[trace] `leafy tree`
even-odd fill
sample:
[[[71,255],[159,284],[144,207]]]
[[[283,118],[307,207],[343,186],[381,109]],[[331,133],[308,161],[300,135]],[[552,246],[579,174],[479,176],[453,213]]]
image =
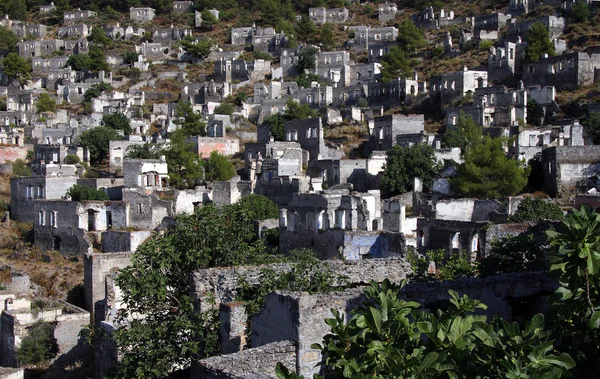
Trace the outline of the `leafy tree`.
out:
[[[12,177],[30,176],[32,175],[32,171],[30,167],[25,160],[19,158],[12,162]]]
[[[411,76],[414,68],[414,62],[408,58],[404,50],[402,50],[400,46],[394,45],[381,59],[381,81],[388,84],[390,80],[400,77],[404,78]]]
[[[453,280],[472,277],[476,276],[476,268],[470,261],[469,253],[465,251],[461,251],[456,254],[452,254],[440,268],[440,278],[444,280]]]
[[[575,377],[597,377],[600,373],[600,329],[600,282],[597,277],[600,266],[600,214],[585,206],[566,217],[556,230],[548,230],[546,233],[552,247],[551,266],[551,273],[559,280],[559,287],[555,293],[554,302],[554,307],[556,311],[554,328],[556,336],[561,339],[561,345],[564,350],[577,358],[578,366],[573,373]]]
[[[0,26],[0,53],[6,55],[11,52],[16,52],[16,45],[19,40],[17,36],[10,30],[9,30],[4,27]]]
[[[52,96],[46,92],[43,92],[39,97],[37,102],[36,103],[36,108],[38,112],[56,112],[56,102]]]
[[[206,161],[204,165],[205,176],[205,180],[210,181],[227,181],[236,175],[236,171],[234,167],[232,162],[225,156],[221,154],[216,151],[212,151],[209,157]]]
[[[128,118],[125,114],[121,113],[112,113],[114,114],[104,115],[102,119],[103,126],[116,130],[122,130],[126,136],[132,134],[132,129]]]
[[[231,104],[227,103],[223,103],[214,108],[214,113],[216,114],[223,115],[227,115],[231,116],[235,110],[234,106]]]
[[[332,49],[335,45],[335,42],[333,30],[333,25],[329,24],[330,23],[326,23],[321,27],[320,36],[320,43],[323,47],[324,49],[328,50]]]
[[[300,73],[297,77],[296,75],[295,81],[298,85],[304,88],[310,88],[313,81],[314,82],[321,82],[321,78],[316,74],[314,74]]]
[[[584,127],[584,130],[587,137],[591,139],[594,144],[600,144],[600,112],[590,112],[580,119],[581,123]]]
[[[80,163],[80,157],[75,154],[67,154],[64,160],[65,164],[76,164]]]
[[[121,270],[116,280],[123,293],[123,298],[126,305],[117,318],[117,324],[123,325],[116,332],[115,340],[122,358],[115,377],[147,377],[166,378],[174,366],[183,367],[188,366],[194,357],[200,358],[212,355],[218,351],[218,316],[217,312],[201,313],[195,312],[192,300],[189,295],[189,276],[199,269],[211,267],[242,265],[281,261],[282,257],[271,255],[265,251],[264,241],[256,237],[251,214],[241,205],[236,204],[219,208],[210,205],[200,208],[195,214],[177,216],[173,225],[163,232],[156,234],[140,246],[133,255],[131,265]],[[134,314],[143,314],[143,318],[133,319]]]
[[[80,134],[77,139],[77,144],[88,149],[91,160],[93,164],[97,164],[103,161],[107,157],[109,150],[109,140],[120,140],[121,137],[117,131],[108,127],[100,126],[89,129]]]
[[[545,25],[540,22],[536,22],[531,25],[531,28],[527,36],[527,46],[525,56],[526,61],[537,61],[541,58],[543,54],[547,54],[552,57],[556,54],[554,45],[550,37],[549,31]]]
[[[164,155],[164,151],[157,144],[146,143],[142,145],[132,145],[127,148],[126,153],[126,158],[141,159],[160,159],[160,157]]]
[[[415,26],[415,24],[408,17],[404,21],[399,24],[398,29],[398,39],[397,39],[400,49],[406,52],[412,52],[425,46],[426,42],[423,31]]]
[[[240,92],[236,94],[235,100],[235,104],[239,106],[242,106],[245,101],[247,100],[247,96],[246,92]]]
[[[314,118],[318,117],[317,112],[312,109],[307,103],[301,104],[292,98],[287,101],[283,118],[287,121],[299,119],[303,119]]]
[[[93,71],[110,71],[110,68],[106,60],[106,56],[103,48],[97,45],[93,45],[89,48],[89,52],[88,54],[91,60],[91,64],[90,69]]]
[[[22,339],[21,344],[17,350],[17,358],[20,364],[25,365],[33,365],[46,362],[53,358],[58,352],[57,344],[54,335],[54,327],[49,322],[38,321],[29,328],[29,333]]]
[[[175,122],[186,136],[206,136],[206,125],[202,118],[201,114],[193,110],[192,104],[188,102],[183,101],[179,101],[176,108],[175,115],[178,118]]]
[[[474,145],[480,143],[483,137],[482,128],[473,121],[472,117],[466,116],[461,112],[456,127],[452,129],[447,129],[444,138],[444,144],[448,147],[459,147],[463,153]]]
[[[584,22],[590,19],[591,15],[592,15],[589,7],[587,1],[583,0],[577,0],[573,6],[569,14],[569,18],[570,18],[574,21],[579,23]]]
[[[272,115],[265,118],[263,122],[264,124],[269,126],[271,135],[275,141],[285,141],[284,125],[285,121],[284,116],[278,113]]]
[[[15,19],[23,21],[27,21],[27,5],[25,1],[26,0],[10,0],[10,10],[8,13],[11,19]]]
[[[305,70],[311,70],[316,68],[316,61],[319,51],[315,46],[310,46],[303,49],[300,54],[296,66],[296,70],[300,73],[304,73]]]
[[[420,143],[407,147],[397,145],[386,152],[386,159],[385,168],[380,185],[383,190],[390,196],[392,196],[413,190],[413,182],[414,178],[420,178],[425,188],[430,188],[436,175],[440,168],[435,157],[433,148],[425,144]]]
[[[30,80],[31,65],[26,59],[22,58],[16,53],[9,53],[2,61],[4,68],[4,74],[13,79],[17,79],[21,85],[23,85]]]
[[[478,309],[487,309],[485,305],[464,295],[460,298],[457,292],[449,289],[450,301],[448,308],[430,312],[419,309],[420,303],[404,301],[399,298],[400,287],[392,285],[387,279],[380,285],[373,282],[365,290],[366,302],[354,311],[347,322],[339,311],[332,309],[333,318],[324,320],[331,327],[331,333],[325,336],[323,344],[314,344],[311,348],[320,349],[324,359],[321,378],[436,378],[440,377],[461,378],[497,378],[504,377],[511,378],[524,377],[533,378],[570,376],[568,370],[575,366],[574,360],[567,354],[552,354],[553,342],[544,329],[544,317],[539,313],[524,325],[499,319],[488,320],[486,316],[472,314]],[[277,368],[278,378],[295,378],[279,364]]]
[[[191,36],[187,36],[181,41],[181,45],[185,51],[193,57],[204,58],[209,55],[212,50],[217,46],[216,42],[210,38],[204,38],[197,40],[193,39]]]
[[[112,41],[110,37],[105,33],[103,28],[99,27],[94,27],[87,38],[88,38],[88,41],[95,43],[93,44],[98,44],[104,46],[102,47],[107,47],[111,45]]]
[[[75,184],[68,190],[67,195],[70,196],[73,201],[79,201],[77,202],[86,201],[104,201],[109,200],[108,195],[101,189],[97,189],[92,187],[80,185]]]
[[[279,209],[277,205],[271,200],[267,197],[263,195],[257,194],[251,194],[240,199],[237,203],[241,208],[246,210],[250,213],[250,217],[254,220],[261,220],[279,218]]]
[[[468,197],[488,198],[495,199],[513,196],[523,189],[526,184],[529,170],[519,161],[507,157],[505,152],[503,139],[484,136],[480,142],[467,149],[464,154],[464,163],[457,167],[457,176],[450,181],[453,188],[462,195]]]
[[[122,56],[124,63],[131,65],[136,62],[138,61],[138,55],[136,52],[128,51],[130,52],[125,52]]]
[[[170,139],[170,147],[165,151],[165,155],[168,166],[169,178],[169,182],[173,187],[181,189],[194,188],[199,185],[203,175],[202,163],[197,154],[193,150],[193,145],[187,140],[188,136],[185,129],[180,129],[171,134]]]
[[[217,18],[207,9],[201,13],[202,21],[202,28],[211,30],[215,28],[214,27],[218,22]]]
[[[559,206],[552,202],[536,197],[526,197],[519,205],[516,212],[510,217],[508,221],[518,223],[528,221],[551,220],[562,220],[564,216],[563,212]]]
[[[92,60],[88,54],[75,54],[70,56],[66,64],[76,71],[79,71],[87,69],[87,70],[91,69],[92,65]]]
[[[281,1],[271,0],[260,0],[258,5],[261,11],[262,16],[262,20],[268,25],[276,25],[282,20],[293,21],[295,17],[295,13],[292,5],[290,0]]]
[[[296,35],[299,40],[309,44],[315,42],[315,37],[318,33],[318,29],[309,17],[305,14],[303,14],[300,19],[297,23],[295,27]]]
[[[537,242],[532,234],[521,234],[516,236],[508,236],[492,241],[491,246],[491,251],[481,261],[479,267],[479,275],[484,278],[491,276],[504,274],[508,273],[541,271],[550,267],[543,245]]]

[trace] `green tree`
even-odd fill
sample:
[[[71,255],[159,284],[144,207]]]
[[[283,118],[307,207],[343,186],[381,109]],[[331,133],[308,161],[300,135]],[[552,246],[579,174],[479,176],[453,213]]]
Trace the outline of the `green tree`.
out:
[[[323,344],[313,344],[312,348],[321,350],[324,361],[321,367],[323,375],[318,378],[434,378],[442,377],[459,378],[516,378],[520,377],[535,378],[553,377],[558,378],[570,376],[568,370],[575,366],[574,360],[567,354],[552,354],[554,345],[544,328],[544,317],[539,313],[524,325],[499,319],[488,320],[486,316],[473,314],[477,309],[487,309],[485,305],[464,295],[460,298],[457,292],[449,289],[450,305],[445,309],[422,311],[419,303],[399,299],[400,287],[392,285],[387,279],[380,285],[373,282],[365,290],[366,302],[354,311],[347,322],[338,310],[332,309],[333,318],[324,320],[331,327],[331,333],[325,336]],[[277,372],[278,378],[296,378],[278,363]]]
[[[121,113],[112,113],[114,114],[104,115],[102,121],[103,125],[114,130],[122,130],[125,135],[131,135],[132,131],[129,118],[125,114]]]
[[[272,115],[265,118],[263,122],[264,124],[269,126],[271,135],[275,141],[284,141],[285,138],[284,127],[285,120],[282,114],[277,113]]]
[[[230,116],[234,113],[235,109],[233,105],[228,103],[222,103],[215,107],[214,112],[215,114],[224,115],[228,115]]]
[[[386,152],[386,160],[384,172],[380,184],[381,188],[385,191],[388,196],[392,196],[413,190],[413,182],[414,178],[420,178],[425,188],[432,188],[433,180],[439,171],[440,167],[436,160],[433,148],[425,144],[420,143],[407,147],[397,145]]]
[[[2,61],[4,68],[4,74],[13,79],[17,79],[21,85],[23,85],[30,80],[31,65],[26,59],[22,58],[16,53],[9,53]]]
[[[525,60],[532,62],[537,61],[541,58],[543,54],[547,54],[550,56],[555,56],[555,47],[550,37],[548,28],[540,22],[536,22],[532,24],[527,37],[527,46],[525,54]]]
[[[400,48],[404,51],[409,53],[426,46],[426,39],[425,41],[423,30],[416,27],[414,23],[407,17],[404,21],[399,24],[398,29],[398,36],[397,40]]]
[[[404,50],[398,45],[394,45],[381,59],[381,81],[388,84],[391,79],[411,77],[414,69],[414,61],[408,58]]]
[[[43,92],[39,97],[37,102],[36,103],[36,108],[38,112],[56,112],[56,102],[52,96],[46,92]]]
[[[591,139],[594,144],[600,144],[600,112],[590,112],[580,119],[581,123],[584,127],[584,130],[587,137]]]
[[[181,45],[185,51],[193,57],[204,58],[209,55],[212,50],[217,46],[216,42],[210,38],[204,38],[196,40],[190,36],[186,36],[181,42]]]
[[[27,15],[28,17],[27,9],[27,5],[25,0],[9,0],[11,5],[10,8],[9,15],[11,19],[15,19],[23,21],[27,21]]]
[[[207,9],[203,11],[202,11],[201,15],[202,19],[202,28],[205,29],[210,30],[214,29],[214,27],[218,22],[217,18]]]
[[[325,23],[321,28],[320,35],[320,39],[319,41],[325,50],[329,50],[335,47],[335,43],[333,28],[333,25],[329,24],[330,23]]]
[[[529,221],[550,220],[563,220],[564,214],[560,207],[553,202],[535,197],[527,197],[519,204],[515,213],[509,217],[508,221],[511,222],[517,223]]]
[[[303,14],[300,20],[296,23],[295,29],[298,40],[305,42],[310,44],[315,42],[315,37],[318,33],[318,29],[309,17],[305,14]]]
[[[49,322],[38,321],[29,328],[29,333],[23,338],[19,347],[17,350],[17,358],[20,364],[25,365],[34,365],[44,363],[56,356],[58,349],[56,341],[54,337],[54,327]]]
[[[91,69],[92,65],[92,60],[88,54],[75,54],[68,57],[67,65],[71,67],[74,71],[79,71],[87,69],[87,70]]]
[[[261,12],[262,18],[265,24],[273,26],[278,24],[282,20],[293,21],[295,17],[295,13],[292,5],[290,0],[281,1],[271,0],[260,0],[258,3]]]
[[[126,158],[139,159],[160,159],[160,157],[164,155],[164,150],[155,144],[150,143],[146,143],[141,145],[132,145],[127,148],[126,153]]]
[[[32,175],[32,171],[30,166],[28,165],[26,161],[20,158],[19,158],[14,161],[15,162],[9,162],[12,163],[12,176],[15,177],[30,176]]]
[[[569,14],[569,18],[576,22],[580,23],[588,21],[592,15],[588,5],[587,1],[583,0],[577,0],[573,6]]]
[[[176,107],[175,116],[178,118],[175,122],[186,136],[206,136],[206,125],[202,118],[201,114],[193,110],[191,102],[179,101]]]
[[[76,184],[68,190],[67,195],[70,196],[73,201],[79,201],[77,202],[86,201],[104,201],[109,200],[108,195],[103,190],[87,186],[79,185]]]
[[[516,194],[523,189],[526,184],[529,171],[520,161],[506,157],[503,138],[491,138],[485,135],[480,142],[467,149],[464,154],[464,163],[457,167],[457,176],[450,180],[452,187],[462,196],[493,199],[502,199]]]
[[[124,63],[131,65],[134,63],[138,61],[138,55],[136,52],[130,51],[129,52],[125,52],[122,56]]]
[[[317,56],[319,51],[315,46],[310,46],[303,49],[299,55],[298,60],[296,66],[296,70],[300,73],[304,73],[305,70],[310,70],[315,69]]]
[[[444,138],[444,144],[448,147],[459,147],[463,153],[474,145],[480,143],[483,137],[482,128],[473,121],[472,117],[466,116],[461,112],[456,127],[452,129],[447,129]]]
[[[106,56],[103,48],[97,45],[93,45],[89,48],[89,52],[88,54],[91,60],[91,64],[90,69],[94,71],[110,71],[110,68],[106,60]]]
[[[209,157],[206,161],[204,165],[205,176],[205,180],[212,182],[213,181],[227,181],[236,175],[236,171],[232,162],[225,156],[221,154],[216,151],[212,151]]]
[[[251,194],[240,199],[237,203],[241,208],[247,210],[250,215],[249,217],[254,220],[277,219],[279,218],[279,209],[277,205],[271,200],[267,197],[263,195],[257,194]]]
[[[89,129],[80,134],[77,139],[77,144],[88,149],[90,159],[93,164],[99,164],[107,157],[109,150],[109,140],[120,140],[121,137],[116,130],[106,127],[101,126]]]
[[[0,26],[0,53],[6,55],[11,52],[16,52],[16,45],[19,40],[17,36],[10,30],[9,30],[4,27]]]
[[[481,261],[479,267],[479,274],[482,278],[497,275],[520,272],[530,272],[541,271],[549,268],[549,262],[546,256],[544,246],[535,239],[534,235],[530,234],[522,234],[515,236],[507,236],[492,241],[491,246],[491,250]]]
[[[600,373],[600,306],[600,282],[598,278],[598,271],[600,267],[600,215],[589,207],[585,206],[566,217],[556,230],[548,230],[546,233],[552,247],[551,266],[551,273],[559,282],[559,287],[554,295],[555,321],[554,329],[557,337],[561,339],[561,345],[563,350],[576,357],[578,364],[573,377],[597,377]]]
[[[307,103],[301,104],[292,98],[287,100],[285,111],[283,115],[284,120],[288,121],[292,120],[314,118],[318,117],[317,111],[314,111]]]
[[[110,37],[105,33],[103,28],[101,27],[94,27],[87,38],[88,38],[88,41],[101,45],[105,48],[111,45],[112,41]]]
[[[199,185],[203,177],[203,172],[202,163],[199,158],[198,154],[193,151],[193,145],[189,142],[187,134],[184,129],[180,129],[171,134],[170,139],[170,147],[165,151],[165,155],[168,166],[169,178],[169,184],[174,187],[179,189],[194,188]]]

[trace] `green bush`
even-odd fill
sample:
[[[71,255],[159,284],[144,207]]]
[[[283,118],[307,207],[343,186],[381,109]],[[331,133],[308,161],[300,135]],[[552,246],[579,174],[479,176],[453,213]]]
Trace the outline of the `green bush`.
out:
[[[67,155],[64,160],[65,164],[76,164],[80,163],[80,157],[75,154],[67,154]]]
[[[33,365],[43,363],[53,358],[58,351],[56,341],[53,334],[54,328],[52,324],[45,322],[38,321],[29,328],[29,334],[22,339],[20,347],[17,350],[17,358],[20,364]]]
[[[75,185],[71,187],[67,193],[72,199],[74,201],[104,201],[109,200],[108,196],[103,190],[90,187],[86,186]]]

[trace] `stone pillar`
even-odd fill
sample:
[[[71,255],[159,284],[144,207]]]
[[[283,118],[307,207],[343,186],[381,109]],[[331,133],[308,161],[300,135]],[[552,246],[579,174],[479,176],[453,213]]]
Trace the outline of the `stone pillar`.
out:
[[[228,354],[238,352],[242,350],[246,344],[246,332],[248,317],[246,312],[245,305],[239,302],[233,302],[229,303],[222,303],[219,310],[220,328],[221,353]]]

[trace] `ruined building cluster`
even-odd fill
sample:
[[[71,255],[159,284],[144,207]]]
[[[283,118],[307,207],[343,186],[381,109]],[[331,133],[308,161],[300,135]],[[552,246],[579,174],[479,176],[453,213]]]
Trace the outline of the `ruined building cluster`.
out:
[[[453,10],[428,7],[412,16],[410,21],[429,34],[444,29],[428,49],[441,48],[443,58],[458,57],[468,44],[490,43],[485,63],[425,77],[421,72],[382,81],[382,60],[399,39],[398,21],[406,16],[395,2],[369,4],[377,13],[369,25],[360,25],[350,8],[310,8],[306,15],[316,26],[329,24],[349,35],[343,46],[333,51],[303,43],[292,44],[292,37],[272,26],[255,24],[230,28],[229,43],[213,47],[205,57],[196,57],[183,47],[206,39],[202,16],[191,1],[173,1],[174,15],[193,15],[193,25],[161,25],[155,21],[161,16],[151,7],[130,7],[126,20],[98,26],[95,10],[65,10],[59,26],[27,23],[5,17],[0,24],[17,35],[16,54],[31,64],[30,79],[22,83],[0,68],[0,96],[5,106],[0,112],[0,173],[10,175],[15,159],[28,159],[33,174],[10,178],[10,220],[33,225],[33,245],[40,249],[84,260],[85,310],[61,301],[40,312],[32,312],[29,276],[13,272],[8,286],[0,286],[0,378],[21,378],[15,351],[31,326],[39,319],[53,323],[60,356],[78,348],[80,330],[92,321],[110,336],[123,299],[114,279],[117,271],[131,264],[131,254],[156,231],[168,227],[176,215],[189,214],[208,204],[229,205],[250,194],[263,194],[279,206],[279,218],[258,222],[256,234],[278,227],[280,253],[307,247],[357,287],[387,278],[398,283],[410,273],[406,252],[442,249],[449,255],[465,250],[473,261],[485,257],[494,238],[522,233],[532,226],[506,223],[524,197],[501,200],[458,198],[449,183],[463,159],[459,148],[443,148],[443,135],[432,130],[429,112],[438,114],[447,131],[457,127],[461,119],[467,115],[489,135],[508,137],[507,155],[538,166],[540,186],[550,197],[577,204],[598,204],[600,146],[594,145],[577,118],[561,117],[560,92],[594,87],[600,79],[600,46],[571,50],[564,34],[571,2],[543,2],[556,8],[556,12],[531,19],[520,17],[539,6],[536,1],[512,0],[493,13],[467,16]],[[323,357],[310,345],[321,342],[329,328],[320,320],[331,316],[330,308],[348,311],[357,307],[362,295],[359,289],[342,289],[336,294],[271,293],[262,312],[250,322],[246,310],[230,296],[239,286],[239,270],[224,268],[198,271],[189,285],[199,308],[216,307],[220,310],[222,354],[233,354],[205,359],[192,370],[194,378],[274,377],[275,362],[283,362],[308,378]],[[167,159],[129,159],[129,149],[150,143],[169,148],[171,134],[180,127],[177,103],[187,101],[206,123],[206,135],[190,137],[187,142],[198,158],[208,158],[213,151],[239,161],[241,169],[230,181],[213,181],[189,190],[171,187]],[[390,198],[381,195],[380,181],[386,166],[386,152],[395,147],[422,143],[430,145],[443,172],[426,192],[420,178],[413,178],[413,191]],[[465,293],[495,297],[488,302],[502,304],[492,310],[511,319],[513,310],[506,300],[547,295],[551,286],[543,275],[518,275],[519,286],[504,279],[488,279],[478,289],[459,282]],[[120,113],[128,117],[133,133],[109,142],[106,175],[86,176],[92,152],[77,143],[83,132],[103,125],[103,117]],[[128,41],[134,48],[135,61],[126,63],[121,52],[106,51],[107,71],[76,70],[68,64],[70,55],[90,53],[92,29],[99,28],[113,41]],[[528,34],[536,21],[547,29],[557,54],[531,62],[525,59]],[[284,120],[282,141],[264,121],[285,112],[290,100],[319,112],[317,118]],[[331,135],[331,131],[348,125],[365,129],[360,154]],[[96,350],[96,378],[102,378],[109,366],[119,359],[110,343]],[[105,191],[108,200],[73,201],[68,192],[75,184]],[[409,289],[406,296],[426,304],[438,301],[434,284]],[[48,93],[59,106],[55,111],[38,112],[38,101]],[[235,113],[224,115],[216,111],[221,104],[232,104],[236,98]],[[301,72],[297,64],[314,48],[313,61]],[[241,270],[249,282],[256,280],[258,267]],[[54,3],[40,6],[39,15],[56,13]],[[248,324],[252,329],[251,347],[243,341]],[[112,89],[88,96],[100,85],[109,85]],[[433,59],[430,51],[418,53],[419,60]],[[296,79],[301,74],[311,79],[304,87]],[[588,104],[585,112],[597,112],[597,104]],[[164,82],[175,84],[177,90],[164,90]],[[121,74],[124,69],[137,71],[136,77]],[[207,9],[219,23],[219,10]],[[406,111],[422,103],[421,112]],[[274,266],[275,270],[290,270],[287,265]],[[588,2],[593,11],[597,2]]]

